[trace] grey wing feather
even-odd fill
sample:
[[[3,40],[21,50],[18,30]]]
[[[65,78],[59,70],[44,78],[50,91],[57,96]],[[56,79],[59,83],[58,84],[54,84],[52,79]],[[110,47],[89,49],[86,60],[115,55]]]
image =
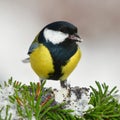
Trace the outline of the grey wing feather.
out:
[[[35,49],[40,45],[38,41],[38,39],[39,33],[35,38],[34,40],[30,46],[29,51],[28,49],[28,54],[31,54],[34,50]],[[24,63],[29,63],[30,62],[30,58],[27,58],[21,61]]]
[[[39,46],[38,38],[39,36],[39,32],[38,34],[35,38],[30,47],[28,51],[28,54],[31,54],[34,50],[35,49]]]
[[[33,42],[35,43],[32,43],[28,51],[28,54],[31,54],[34,50],[35,49],[39,46],[39,43],[37,42]]]

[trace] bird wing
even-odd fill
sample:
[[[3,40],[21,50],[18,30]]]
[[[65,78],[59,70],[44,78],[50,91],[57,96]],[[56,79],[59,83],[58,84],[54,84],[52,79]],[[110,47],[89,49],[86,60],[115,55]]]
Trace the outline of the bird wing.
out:
[[[40,43],[39,44],[38,39],[39,33],[35,38],[30,47],[29,46],[28,54],[31,54],[34,50],[35,49],[38,47],[39,47]]]
[[[38,41],[38,39],[39,33],[35,38],[31,45],[30,46],[28,52],[28,54],[31,54],[34,50],[35,49],[40,45]],[[30,62],[30,58],[26,58],[21,61],[24,63],[29,63]]]
[[[35,49],[39,46],[39,43],[38,42],[34,42],[34,40],[30,47],[28,51],[28,54],[31,54],[34,50]],[[30,62],[30,58],[25,58],[25,59],[21,61],[24,63],[29,63]]]

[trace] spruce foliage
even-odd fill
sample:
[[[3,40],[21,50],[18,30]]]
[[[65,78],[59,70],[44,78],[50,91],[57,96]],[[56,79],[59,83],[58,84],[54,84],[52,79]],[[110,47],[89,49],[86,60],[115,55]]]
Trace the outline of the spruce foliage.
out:
[[[9,96],[9,100],[11,104],[16,104],[16,111],[18,115],[20,120],[25,120],[23,119],[31,120],[35,119],[36,120],[120,120],[120,105],[118,101],[114,96],[116,96],[118,91],[117,90],[115,86],[113,89],[109,90],[109,86],[104,83],[105,84],[101,84],[98,82],[96,82],[97,89],[96,89],[91,86],[90,85],[91,90],[90,101],[89,103],[93,105],[93,108],[92,108],[85,112],[83,116],[76,116],[72,114],[73,110],[68,109],[64,109],[64,105],[67,103],[62,103],[60,104],[56,103],[56,102],[53,95],[52,94],[52,89],[50,88],[44,88],[45,82],[41,85],[38,83],[33,83],[31,82],[29,86],[25,85],[23,85],[19,82],[15,81],[13,83],[12,77],[9,81],[4,83],[4,87],[5,87],[12,86],[14,90],[14,94]],[[8,105],[1,108],[0,109],[0,120],[12,120],[12,113],[9,114],[10,105]],[[6,114],[5,118],[2,118],[1,114],[3,110],[6,110]],[[0,88],[1,89],[3,88],[2,84]]]

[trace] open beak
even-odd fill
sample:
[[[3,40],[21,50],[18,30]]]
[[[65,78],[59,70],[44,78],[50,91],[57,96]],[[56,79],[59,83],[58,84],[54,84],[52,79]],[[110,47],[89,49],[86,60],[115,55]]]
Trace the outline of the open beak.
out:
[[[72,35],[69,35],[69,39],[73,40],[77,42],[82,42],[84,40],[80,38],[79,35],[75,34]]]

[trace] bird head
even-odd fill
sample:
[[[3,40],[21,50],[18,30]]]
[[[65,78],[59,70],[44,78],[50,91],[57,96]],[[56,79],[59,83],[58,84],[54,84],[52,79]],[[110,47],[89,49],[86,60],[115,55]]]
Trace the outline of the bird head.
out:
[[[77,27],[70,23],[63,21],[56,21],[58,22],[54,22],[50,24],[49,24],[43,28],[42,33],[44,37],[46,42],[51,42],[53,44],[58,44],[68,41],[69,43],[72,42],[82,42],[82,40],[77,33]]]
[[[41,31],[36,37],[32,43],[29,49],[28,54],[31,54],[34,50],[35,49],[39,46],[39,43],[47,44],[48,42],[48,44],[51,43],[53,45],[65,45],[65,47],[69,46],[70,48],[70,44],[78,45],[77,44],[78,42],[82,42],[82,40],[78,34],[77,33],[77,27],[72,24],[68,22],[62,21],[59,21],[51,23],[44,27]]]

